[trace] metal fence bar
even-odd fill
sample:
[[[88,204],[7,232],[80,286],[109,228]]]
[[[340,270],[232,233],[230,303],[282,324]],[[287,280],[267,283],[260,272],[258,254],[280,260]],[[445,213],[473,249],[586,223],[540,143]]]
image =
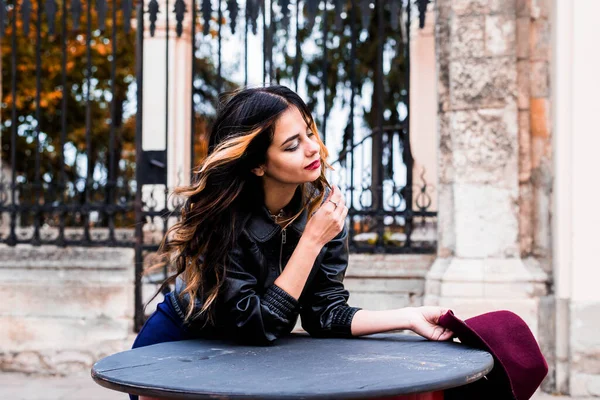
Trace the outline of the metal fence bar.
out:
[[[64,204],[66,200],[65,192],[67,180],[65,169],[65,158],[64,151],[67,135],[67,56],[67,39],[68,35],[67,24],[67,2],[63,0],[62,7],[62,12],[61,19],[62,27],[61,32],[63,36],[61,43],[61,119],[60,146],[59,156],[60,172],[58,179],[58,196],[59,204]],[[66,244],[65,239],[65,227],[66,211],[59,211],[59,230],[56,245],[63,246]]]
[[[112,37],[111,41],[112,49],[111,70],[110,74],[111,84],[111,92],[112,96],[110,106],[110,121],[111,119],[109,138],[108,177],[106,189],[106,198],[109,233],[109,242],[115,243],[115,216],[113,206],[115,202],[116,176],[117,172],[115,164],[115,156],[116,120],[116,100],[115,95],[116,81],[117,31],[117,2],[113,0],[112,11]]]
[[[16,106],[17,70],[17,43],[16,39],[17,33],[17,23],[18,9],[16,1],[12,10],[12,28],[11,49],[11,94],[12,98],[11,121],[11,193],[10,232],[7,240],[7,244],[12,245],[16,245],[17,241],[16,232],[16,227],[17,205],[18,201],[16,195],[16,158],[17,136],[17,111]]]
[[[323,49],[322,70],[322,76],[323,98],[324,108],[322,126],[322,139],[324,144],[326,144],[327,136],[327,129],[328,107],[327,95],[328,83],[328,66],[327,59],[328,55],[327,40],[328,35],[327,6],[327,0],[323,0],[323,14],[322,27],[323,41],[322,45]]]
[[[222,0],[218,0],[218,55],[217,78],[217,91],[221,93],[223,85],[222,75],[221,70],[222,72],[222,22],[223,18],[222,5]]]
[[[91,241],[90,230],[90,213],[88,206],[91,201],[90,194],[92,187],[92,177],[93,167],[92,163],[91,124],[91,101],[90,97],[91,91],[92,69],[91,50],[91,1],[88,0],[86,10],[86,100],[85,123],[86,152],[87,158],[86,175],[84,188],[85,198],[84,204],[82,204],[82,211],[84,227],[84,236],[86,241]]]
[[[197,9],[196,0],[192,0],[191,32],[191,74],[190,78],[191,90],[191,97],[190,101],[191,105],[190,132],[190,167],[191,165],[190,174],[190,183],[194,174],[195,160],[195,146],[196,142],[195,133],[195,83],[196,65],[195,61],[196,45],[196,31]]]
[[[384,194],[383,187],[384,174],[382,158],[384,145],[383,140],[384,134],[383,125],[384,101],[383,103],[384,89],[383,82],[384,72],[383,68],[384,34],[384,29],[383,10],[384,4],[382,0],[376,0],[377,36],[377,59],[375,76],[377,76],[375,84],[377,87],[375,90],[377,94],[376,100],[377,108],[376,125],[378,129],[377,137],[379,154],[374,155],[372,162],[377,162],[377,179],[373,183],[377,192],[377,201],[374,205],[378,212],[376,217],[377,225],[377,252],[383,252],[384,244],[384,219],[383,198]]]
[[[135,195],[135,250],[134,303],[135,314],[134,317],[134,330],[138,333],[144,322],[142,295],[141,277],[143,270],[143,223],[145,218],[143,214],[142,193],[142,188],[138,186]],[[143,54],[144,32],[144,13],[145,9],[144,0],[139,0],[136,6],[137,27],[136,54],[136,88],[137,92],[136,96],[138,105],[143,104]],[[136,125],[135,140],[136,154],[141,155],[143,151],[142,146],[143,118],[143,107],[138,106],[136,116]],[[136,167],[136,182],[141,182],[141,169]]]
[[[413,161],[410,142],[410,54],[410,40],[411,18],[411,1],[407,0],[407,12],[406,25],[407,39],[404,47],[405,55],[405,66],[406,70],[405,77],[405,84],[406,90],[405,101],[407,112],[404,126],[403,145],[403,157],[407,171],[407,175],[405,197],[406,208],[405,229],[406,239],[404,247],[411,248],[411,239],[413,220],[412,214],[413,210]]]
[[[350,70],[349,74],[350,78],[350,89],[351,93],[350,102],[350,124],[349,145],[350,149],[354,149],[354,143],[355,129],[354,122],[356,87],[356,51],[357,43],[356,20],[356,0],[351,0],[350,11],[351,42],[350,65]],[[349,189],[350,195],[348,204],[349,212],[349,237],[354,237],[355,233],[354,225],[355,207],[354,201],[355,179],[354,173],[355,163],[355,158],[354,151],[351,151],[349,163],[350,165],[350,172]],[[355,245],[351,240],[350,244],[351,248]],[[344,156],[347,157],[347,151]]]
[[[34,195],[30,201],[35,202],[33,209],[33,215],[34,231],[32,239],[32,244],[36,245],[40,245],[40,214],[38,206],[40,201],[41,192],[40,169],[40,131],[41,117],[40,106],[41,84],[41,31],[42,9],[42,1],[38,0],[37,5],[36,32],[35,46],[36,50],[36,76],[35,115],[36,122],[35,133],[35,166],[33,190]]]

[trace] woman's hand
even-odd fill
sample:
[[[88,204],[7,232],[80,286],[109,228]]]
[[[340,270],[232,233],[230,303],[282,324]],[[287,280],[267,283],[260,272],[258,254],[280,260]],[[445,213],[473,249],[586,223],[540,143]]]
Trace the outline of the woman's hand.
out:
[[[421,307],[410,307],[403,309],[406,313],[408,319],[409,329],[418,334],[430,340],[441,341],[451,339],[453,332],[438,325],[440,317],[446,313],[449,309],[433,306],[425,306]]]
[[[340,190],[334,185],[327,198],[324,202],[308,222],[303,233],[302,237],[309,240],[322,247],[338,235],[342,231],[348,211],[343,197]]]

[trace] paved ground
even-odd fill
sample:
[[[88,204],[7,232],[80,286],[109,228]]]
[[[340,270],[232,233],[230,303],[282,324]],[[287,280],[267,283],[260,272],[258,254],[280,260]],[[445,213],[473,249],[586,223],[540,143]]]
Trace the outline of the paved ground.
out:
[[[106,389],[96,384],[89,376],[84,374],[70,377],[49,377],[29,376],[24,374],[10,373],[0,373],[0,399],[21,400],[127,400],[127,396],[121,393]],[[585,400],[582,398],[574,398],[558,396],[554,396],[547,394],[540,394],[533,397],[534,400]]]

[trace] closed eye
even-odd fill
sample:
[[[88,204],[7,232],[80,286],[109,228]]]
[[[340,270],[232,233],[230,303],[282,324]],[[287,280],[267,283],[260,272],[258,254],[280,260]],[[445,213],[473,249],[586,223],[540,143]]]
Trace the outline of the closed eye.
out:
[[[284,151],[292,152],[298,149],[299,145],[299,143],[296,144],[296,145],[285,149]],[[309,138],[314,136],[314,133],[311,131],[310,130],[307,134],[307,138],[308,136]]]

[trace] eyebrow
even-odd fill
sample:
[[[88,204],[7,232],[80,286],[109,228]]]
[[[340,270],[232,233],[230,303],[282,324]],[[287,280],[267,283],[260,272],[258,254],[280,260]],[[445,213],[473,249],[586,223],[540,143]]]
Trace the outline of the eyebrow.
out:
[[[282,147],[287,143],[298,138],[300,135],[301,134],[298,134],[291,136],[286,139],[280,146],[281,147]],[[311,129],[308,125],[307,127],[307,131],[311,130]]]
[[[280,147],[282,147],[287,143],[298,138],[300,135],[301,134],[298,134],[294,135],[288,138],[282,143]]]

